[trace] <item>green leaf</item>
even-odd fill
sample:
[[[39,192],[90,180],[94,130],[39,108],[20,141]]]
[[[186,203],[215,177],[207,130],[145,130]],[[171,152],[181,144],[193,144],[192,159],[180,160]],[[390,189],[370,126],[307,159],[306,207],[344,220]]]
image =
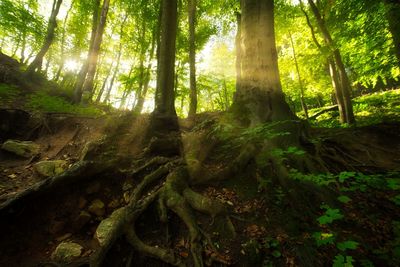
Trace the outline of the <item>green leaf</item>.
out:
[[[273,255],[276,259],[277,258],[281,257],[281,252],[277,250],[274,250],[272,253],[272,257]]]
[[[354,241],[348,240],[350,241],[346,241],[338,243],[337,244],[337,248],[342,251],[346,251],[348,249],[357,249],[357,248],[359,244],[359,243]]]
[[[343,218],[344,216],[341,214],[339,209],[332,209],[328,207],[324,215],[318,218],[317,220],[318,220],[320,224],[327,224],[331,223],[335,220],[338,220]]]
[[[353,267],[354,265],[352,264],[354,261],[352,257],[350,256],[337,255],[334,260],[333,263],[333,267]]]
[[[343,195],[342,195],[337,198],[340,202],[347,204],[345,203],[347,203],[351,201],[352,199],[347,196]]]
[[[400,180],[398,179],[388,179],[387,182],[387,187],[393,190],[399,190],[400,188]]]
[[[323,245],[334,244],[335,240],[335,236],[331,233],[326,233],[316,232],[312,235],[316,241],[318,247],[322,246]]]
[[[341,172],[338,177],[339,178],[339,182],[342,183],[349,178],[355,177],[356,176],[356,172]]]

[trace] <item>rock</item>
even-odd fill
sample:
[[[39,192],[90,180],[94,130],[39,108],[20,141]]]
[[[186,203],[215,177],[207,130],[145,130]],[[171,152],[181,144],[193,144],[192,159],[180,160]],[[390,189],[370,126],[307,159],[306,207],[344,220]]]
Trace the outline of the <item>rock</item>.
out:
[[[76,243],[70,242],[61,242],[57,247],[53,253],[52,252],[51,258],[56,261],[68,263],[81,255],[83,248],[82,246]]]
[[[87,204],[87,200],[85,198],[81,197],[80,196],[78,203],[78,207],[79,209],[83,209],[86,205]]]
[[[30,158],[38,154],[40,150],[40,146],[37,144],[33,142],[29,141],[8,140],[6,142],[2,144],[1,149],[22,157],[26,158]]]
[[[124,216],[124,212],[125,208],[122,208],[115,210],[109,217],[101,221],[96,230],[95,236],[98,241],[102,246],[104,242],[104,241],[108,239],[112,234],[112,230],[116,223],[120,220],[121,216]]]
[[[93,183],[88,186],[86,190],[87,195],[88,194],[92,194],[97,193],[100,189],[100,183],[96,182],[97,183]]]
[[[71,233],[67,233],[63,235],[55,239],[60,242],[61,241],[65,240],[71,237],[73,235]]]
[[[91,220],[91,216],[88,212],[84,211],[81,211],[79,215],[74,222],[73,225],[76,230],[80,230],[81,229]]]
[[[60,232],[64,229],[65,225],[66,224],[62,221],[55,221],[50,225],[49,230],[49,231],[51,234],[55,234]]]
[[[67,161],[61,160],[54,160],[50,161],[42,161],[35,164],[34,167],[35,171],[40,175],[44,177],[51,177],[63,173],[67,167]]]
[[[112,200],[109,204],[108,202],[108,207],[113,209],[117,208],[120,204],[118,199],[116,199]]]
[[[96,215],[99,216],[103,216],[105,213],[105,206],[103,202],[101,200],[97,199],[90,204],[90,205],[88,209],[91,213]]]

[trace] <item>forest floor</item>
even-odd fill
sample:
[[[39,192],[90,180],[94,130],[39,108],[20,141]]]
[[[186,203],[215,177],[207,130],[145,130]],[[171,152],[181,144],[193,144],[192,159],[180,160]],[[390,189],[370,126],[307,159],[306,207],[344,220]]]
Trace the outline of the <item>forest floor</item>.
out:
[[[347,128],[311,128],[308,137],[312,148],[278,147],[261,150],[236,171],[220,179],[192,186],[192,190],[211,200],[222,204],[226,212],[223,217],[209,212],[192,211],[196,222],[204,237],[202,254],[207,265],[222,266],[400,266],[400,121],[389,120],[366,126]],[[173,144],[177,137],[159,143],[142,145],[149,117],[145,115],[137,116],[128,112],[93,117],[57,112],[38,113],[22,108],[21,99],[15,98],[17,102],[8,100],[0,106],[0,144],[10,139],[31,141],[38,145],[38,150],[30,156],[21,157],[0,149],[0,266],[89,266],[89,259],[100,250],[99,226],[117,210],[130,204],[132,197],[148,175],[154,174],[162,164],[156,161],[178,165]],[[195,121],[179,120],[180,158],[189,166],[200,163],[207,174],[220,174],[225,167],[233,164],[249,143],[259,144],[254,140],[279,138],[279,133],[272,133],[269,128],[237,129],[220,113],[199,114]],[[141,240],[154,248],[170,247],[180,262],[193,266],[190,234],[180,215],[172,207],[167,222],[160,220],[157,204],[150,202],[149,207],[136,219],[136,233]],[[132,247],[121,235],[110,248],[102,262],[102,266],[169,266],[159,259],[155,259]],[[300,161],[308,154],[316,154],[318,149],[324,151],[321,157],[327,167],[325,172],[307,172],[294,167],[293,161]],[[41,175],[36,166],[41,161],[63,160],[62,172],[47,176]],[[271,162],[271,155],[289,170],[287,179],[280,179]],[[60,244],[75,244],[79,246],[59,256]],[[74,175],[84,163],[89,163],[86,171]],[[155,192],[150,189],[144,193],[144,200]],[[168,179],[154,186],[154,190],[168,183]],[[96,159],[100,164],[89,167]],[[111,159],[112,167],[108,166],[109,161],[102,158]]]

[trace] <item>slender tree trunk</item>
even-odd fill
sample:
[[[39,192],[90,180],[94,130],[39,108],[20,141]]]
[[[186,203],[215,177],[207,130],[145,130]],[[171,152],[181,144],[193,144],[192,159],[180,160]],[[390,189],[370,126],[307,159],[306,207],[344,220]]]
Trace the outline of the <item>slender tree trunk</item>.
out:
[[[394,46],[394,51],[398,60],[398,64],[400,65],[400,0],[383,0],[386,4],[386,15],[389,25],[389,29],[392,35]]]
[[[340,83],[339,76],[336,66],[334,58],[330,55],[327,60],[327,63],[329,67],[329,74],[331,78],[332,85],[334,89],[334,93],[336,100],[336,102],[338,105],[340,121],[342,123],[346,123],[347,118],[346,113],[346,109],[345,107],[343,93],[342,84]],[[322,45],[318,42],[314,28],[306,11],[305,10],[302,1],[300,7],[306,18],[307,23],[311,31],[312,37],[312,38],[318,49],[323,53],[323,50]]]
[[[157,85],[155,99],[155,109],[154,113],[162,115],[172,116],[176,117],[176,114],[174,102],[175,99],[174,84],[175,56],[177,28],[178,24],[177,7],[177,0],[163,0],[162,6],[161,25],[161,33],[158,62],[157,81]]]
[[[115,67],[113,75],[110,82],[109,87],[107,91],[105,99],[104,98],[103,103],[108,103],[110,99],[111,93],[115,80],[116,77],[118,73],[119,69],[121,53],[121,51],[119,51],[116,67]]]
[[[223,80],[223,88],[224,98],[225,106],[225,110],[228,110],[229,106],[229,101],[227,88],[226,79],[224,75]]]
[[[241,55],[242,57],[241,45],[241,16],[240,12],[236,12],[237,26],[237,31],[235,40],[236,56],[236,60],[235,64],[236,68],[236,91],[238,91],[240,87],[241,77],[241,66],[242,62]]]
[[[80,70],[76,83],[74,87],[74,102],[76,103],[80,103],[82,98],[83,88],[86,78],[89,66],[89,63],[92,57],[93,50],[98,24],[99,18],[100,0],[95,0],[95,5],[93,11],[92,24],[92,28],[88,53],[87,57]]]
[[[119,108],[120,109],[124,108],[125,107],[127,98],[132,90],[132,84],[130,81],[126,86],[126,87],[123,94]],[[128,80],[132,79],[131,78],[132,73],[134,68],[134,65],[132,65],[129,72],[128,76]]]
[[[108,80],[111,74],[113,66],[113,63],[112,63],[107,73],[107,75],[104,80],[101,88],[96,98],[95,102],[98,103],[101,101],[101,98],[103,94]]]
[[[307,105],[305,101],[304,93],[304,89],[300,73],[299,68],[296,52],[294,45],[293,38],[293,37],[290,31],[289,34],[289,35],[292,48],[295,65],[299,83],[300,91],[300,99],[302,108],[305,114],[306,119],[308,120],[309,118]]]
[[[197,109],[197,99],[196,76],[196,39],[195,35],[196,25],[196,14],[197,0],[189,0],[188,7],[188,11],[189,33],[189,54],[190,76],[190,103],[188,116],[191,117],[195,116]]]
[[[96,32],[96,38],[95,36],[92,52],[92,56],[90,57],[88,70],[86,79],[83,88],[83,94],[90,96],[93,89],[94,77],[96,72],[98,60],[99,55],[102,42],[103,35],[105,27],[109,8],[110,0],[104,0],[99,22]],[[91,100],[83,98],[85,103]]]
[[[278,65],[278,60],[275,42],[274,17],[274,0],[261,1],[257,0],[241,0],[241,15],[242,40],[241,45],[243,48],[241,72],[241,82],[239,90],[236,91],[233,109],[237,116],[244,124],[252,126],[269,121],[286,120],[296,118],[285,101],[284,95],[281,86]]]
[[[355,122],[351,98],[351,87],[349,79],[345,70],[345,67],[342,61],[339,49],[335,47],[335,45],[332,38],[318,9],[316,5],[313,0],[308,0],[311,9],[315,17],[320,30],[323,35],[325,42],[327,46],[331,51],[336,65],[339,76],[339,82],[341,85],[342,92],[346,118],[346,123],[350,124],[354,124]]]
[[[19,38],[17,42],[15,45],[14,49],[12,49],[12,52],[11,57],[13,57],[13,59],[16,55],[19,48],[19,46],[21,41]]]
[[[26,32],[24,31],[22,35],[22,43],[20,60],[21,64],[24,64],[25,63],[25,59],[26,45]]]
[[[46,37],[44,42],[39,52],[36,56],[35,58],[28,67],[26,73],[29,75],[33,74],[37,69],[40,69],[43,61],[44,56],[45,56],[54,40],[55,34],[55,30],[57,26],[57,16],[59,12],[62,1],[63,0],[54,0],[51,14],[48,25]]]
[[[55,77],[54,80],[57,81],[59,80],[61,73],[64,67],[65,61],[65,48],[66,30],[69,15],[73,7],[75,0],[71,0],[71,4],[67,12],[63,22],[63,27],[61,39],[61,43],[60,60],[59,68],[58,69]]]
[[[143,88],[140,95],[139,95],[137,103],[135,107],[135,112],[140,113],[141,113],[145,101],[151,78],[152,60],[154,56],[156,40],[156,29],[154,29],[153,32],[152,41],[149,58],[149,62],[145,73]]]

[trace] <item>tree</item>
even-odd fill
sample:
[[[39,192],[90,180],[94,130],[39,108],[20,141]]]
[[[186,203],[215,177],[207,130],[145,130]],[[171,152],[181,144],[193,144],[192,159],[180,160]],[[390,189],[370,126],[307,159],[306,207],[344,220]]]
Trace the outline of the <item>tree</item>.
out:
[[[394,46],[394,50],[400,66],[400,0],[384,0],[387,6],[387,11],[386,16],[389,23],[389,29],[392,35]]]
[[[196,77],[196,39],[195,35],[196,25],[196,12],[197,0],[189,0],[188,7],[188,11],[189,33],[189,54],[190,76],[190,105],[188,117],[192,117],[196,114],[197,108],[197,100]]]
[[[55,35],[55,30],[57,26],[57,16],[59,12],[62,1],[63,0],[54,0],[51,13],[48,24],[46,37],[42,46],[39,52],[36,56],[35,58],[28,67],[26,73],[29,75],[33,74],[37,69],[42,67],[41,66],[43,61],[43,59],[50,47],[53,42]]]
[[[294,119],[295,117],[285,100],[280,81],[277,53],[275,43],[274,18],[274,0],[263,1],[253,0],[242,0],[241,5],[241,44],[242,48],[241,67],[241,77],[240,86],[236,92],[234,102],[234,111],[245,124],[250,125],[254,125],[270,121]]]
[[[102,41],[103,34],[105,27],[109,6],[110,0],[104,0],[103,5],[101,10],[101,14],[99,14],[100,0],[95,0],[93,10],[93,16],[92,29],[90,41],[90,45],[87,58],[80,71],[74,90],[74,103],[80,103],[82,99],[83,92],[86,91],[89,95],[92,90],[94,77],[96,72],[98,57]]]
[[[174,86],[175,54],[178,17],[177,14],[177,0],[163,0],[162,4],[160,45],[159,48],[157,76],[157,85],[155,99],[155,108],[154,113],[157,115],[176,116],[174,101],[175,101]]]

